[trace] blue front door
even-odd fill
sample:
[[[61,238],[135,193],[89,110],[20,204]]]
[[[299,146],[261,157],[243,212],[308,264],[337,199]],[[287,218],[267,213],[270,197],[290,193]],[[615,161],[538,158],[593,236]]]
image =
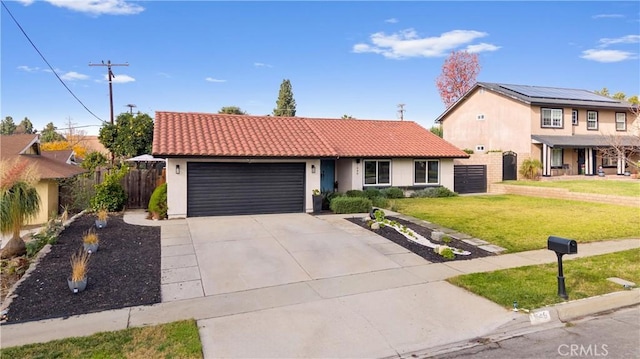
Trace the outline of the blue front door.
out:
[[[320,170],[321,172],[321,193],[329,192],[334,192],[335,174],[335,160],[321,160]]]

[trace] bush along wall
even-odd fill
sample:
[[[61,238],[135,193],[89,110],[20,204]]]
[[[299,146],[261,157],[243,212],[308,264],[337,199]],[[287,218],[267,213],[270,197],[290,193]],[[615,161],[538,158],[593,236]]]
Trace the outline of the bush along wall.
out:
[[[361,197],[337,197],[332,199],[330,206],[331,210],[336,214],[357,213],[368,213],[372,208],[372,202],[370,199]]]

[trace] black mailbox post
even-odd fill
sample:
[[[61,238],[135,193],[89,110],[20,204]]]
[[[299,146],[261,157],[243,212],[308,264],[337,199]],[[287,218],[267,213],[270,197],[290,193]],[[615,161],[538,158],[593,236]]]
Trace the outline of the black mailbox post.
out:
[[[548,244],[547,248],[554,251],[556,253],[558,262],[558,295],[564,299],[568,299],[568,295],[566,293],[565,282],[563,274],[562,256],[565,254],[577,254],[577,241],[554,236],[548,236]]]

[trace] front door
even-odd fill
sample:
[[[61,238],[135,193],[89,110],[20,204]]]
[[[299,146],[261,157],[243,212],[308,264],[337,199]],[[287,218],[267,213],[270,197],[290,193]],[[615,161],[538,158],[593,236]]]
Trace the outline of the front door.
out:
[[[585,173],[585,150],[584,148],[580,148],[579,150],[578,148],[578,163],[577,161],[578,169],[578,174],[580,175],[584,175]]]
[[[335,177],[335,160],[321,160],[320,170],[321,172],[321,193],[332,192],[334,191]]]

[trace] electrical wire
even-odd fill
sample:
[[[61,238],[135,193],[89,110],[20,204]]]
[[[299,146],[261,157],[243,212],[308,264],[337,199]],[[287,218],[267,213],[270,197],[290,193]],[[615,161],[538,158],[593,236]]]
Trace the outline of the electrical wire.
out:
[[[52,72],[60,82],[66,89],[80,104],[84,109],[96,118],[102,122],[107,123],[91,111],[73,92],[67,85],[60,77],[55,70],[47,60],[41,52],[33,42],[5,4],[5,1],[0,1],[5,10],[6,10],[17,26],[38,54],[51,70]]]

